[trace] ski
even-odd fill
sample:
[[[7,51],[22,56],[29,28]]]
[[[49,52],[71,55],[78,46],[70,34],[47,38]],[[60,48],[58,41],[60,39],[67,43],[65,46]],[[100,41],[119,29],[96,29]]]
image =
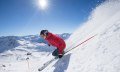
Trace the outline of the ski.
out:
[[[41,71],[51,64],[52,62],[60,58],[58,57],[56,57],[52,59],[43,64],[44,65],[37,70],[40,71]],[[70,51],[66,51],[65,50],[64,55],[69,52]]]
[[[40,71],[41,71],[51,64],[52,62],[58,59],[58,57],[56,57],[52,59],[43,64],[44,65],[37,70]]]

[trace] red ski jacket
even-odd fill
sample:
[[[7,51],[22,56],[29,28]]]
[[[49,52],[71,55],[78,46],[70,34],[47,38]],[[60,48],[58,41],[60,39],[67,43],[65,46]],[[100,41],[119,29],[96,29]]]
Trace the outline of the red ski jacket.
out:
[[[49,32],[48,31],[48,35],[45,40],[47,40],[49,43],[50,44],[53,46],[57,47],[59,54],[59,55],[62,54],[66,46],[65,41],[61,38],[60,37]]]

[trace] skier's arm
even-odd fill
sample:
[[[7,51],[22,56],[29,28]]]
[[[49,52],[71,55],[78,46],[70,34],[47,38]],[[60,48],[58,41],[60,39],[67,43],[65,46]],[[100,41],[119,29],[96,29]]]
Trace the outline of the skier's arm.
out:
[[[48,45],[49,46],[50,46],[49,42]]]

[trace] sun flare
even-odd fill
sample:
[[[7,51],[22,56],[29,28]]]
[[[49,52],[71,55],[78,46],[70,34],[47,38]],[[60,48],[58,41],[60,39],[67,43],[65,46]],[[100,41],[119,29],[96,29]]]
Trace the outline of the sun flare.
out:
[[[45,9],[47,6],[47,0],[38,0],[38,4],[41,9]]]

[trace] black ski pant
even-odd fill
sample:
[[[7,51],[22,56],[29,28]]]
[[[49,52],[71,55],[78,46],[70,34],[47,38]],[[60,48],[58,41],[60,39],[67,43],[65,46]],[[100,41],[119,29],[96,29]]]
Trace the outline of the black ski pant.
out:
[[[59,54],[58,53],[58,49],[55,49],[52,54],[54,56],[58,56]]]
[[[55,49],[52,54],[54,56],[59,56],[59,54],[58,49]],[[64,52],[63,50],[63,54],[64,56]]]

